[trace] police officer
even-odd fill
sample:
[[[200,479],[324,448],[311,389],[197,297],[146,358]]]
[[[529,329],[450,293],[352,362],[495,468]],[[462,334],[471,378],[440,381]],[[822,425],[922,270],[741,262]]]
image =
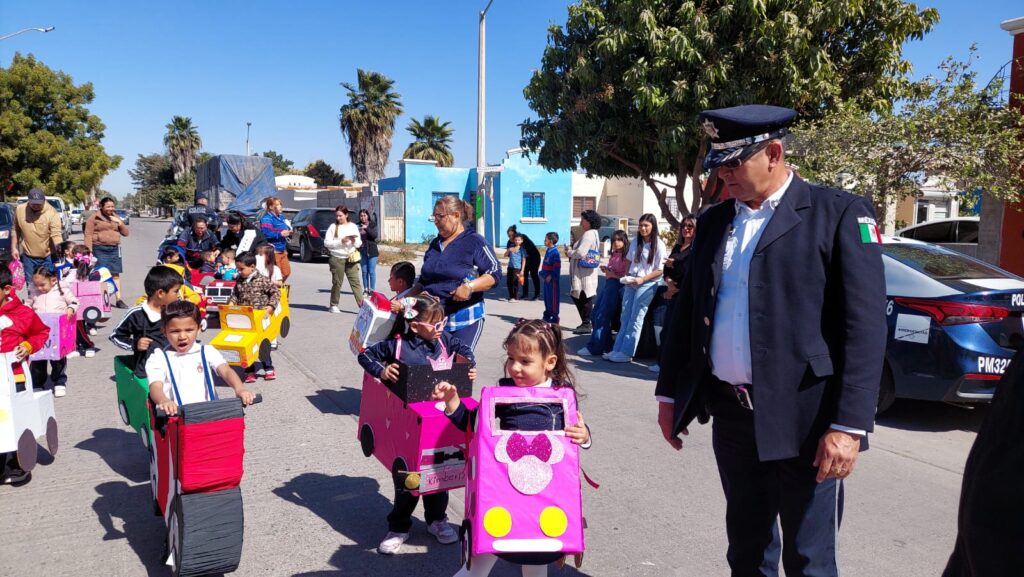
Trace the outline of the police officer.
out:
[[[197,217],[202,217],[206,222],[210,231],[218,238],[220,237],[220,229],[221,221],[219,216],[216,211],[209,206],[209,199],[207,193],[199,191],[195,192],[195,204],[181,212],[179,227],[184,228],[191,228],[195,223]]]
[[[670,328],[672,349],[663,351],[656,395],[660,402],[658,420],[664,438],[678,450],[692,420],[706,421],[713,416],[713,447],[726,500],[727,558],[734,576],[776,576],[781,556],[787,577],[837,577],[836,534],[842,512],[843,480],[851,474],[873,424],[886,340],[884,276],[878,233],[872,207],[865,199],[842,191],[806,183],[787,168],[782,138],[797,114],[793,110],[760,104],[705,111],[698,118],[712,143],[703,168],[717,169],[732,198],[708,209],[699,219],[688,273],[682,283]]]

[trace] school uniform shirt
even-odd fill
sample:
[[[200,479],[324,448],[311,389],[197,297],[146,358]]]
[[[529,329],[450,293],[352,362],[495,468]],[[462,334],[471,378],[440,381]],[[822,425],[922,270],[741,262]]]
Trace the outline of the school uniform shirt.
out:
[[[217,397],[211,398],[209,392],[213,387],[213,375],[217,369],[226,362],[220,352],[214,347],[196,342],[186,353],[179,353],[168,347],[153,353],[145,363],[146,378],[150,384],[160,382],[166,397],[181,405],[212,400]],[[204,352],[209,375],[204,370],[202,359]],[[175,382],[180,399],[175,395],[174,386]],[[210,379],[208,388],[206,378]],[[170,377],[173,372],[174,380]]]
[[[509,268],[517,271],[523,267],[523,262],[524,250],[521,246],[518,250],[509,253]]]
[[[401,338],[389,338],[379,342],[364,350],[356,359],[366,372],[379,379],[386,366],[397,361],[409,366],[421,366],[428,365],[431,360],[436,360],[442,353],[441,342],[449,355],[456,353],[464,357],[475,365],[475,359],[473,351],[459,339],[444,331],[436,342],[431,342],[414,335]],[[401,340],[401,349],[396,359],[399,340]]]
[[[556,276],[560,273],[561,265],[561,260],[558,248],[553,246],[554,247],[548,247],[544,256],[541,267],[540,274],[543,277]]]

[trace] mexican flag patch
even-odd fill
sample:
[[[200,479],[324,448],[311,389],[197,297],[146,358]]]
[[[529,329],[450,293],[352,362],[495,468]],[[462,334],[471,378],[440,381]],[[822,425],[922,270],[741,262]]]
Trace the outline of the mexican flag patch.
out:
[[[875,220],[869,217],[859,217],[858,220],[861,239],[863,243],[874,243],[881,244],[882,241],[880,233]]]

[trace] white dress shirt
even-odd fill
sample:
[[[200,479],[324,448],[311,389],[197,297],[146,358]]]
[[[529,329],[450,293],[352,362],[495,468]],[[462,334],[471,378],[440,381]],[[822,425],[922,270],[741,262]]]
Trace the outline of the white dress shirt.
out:
[[[164,394],[176,403],[185,404],[214,400],[209,397],[201,356],[204,350],[211,380],[218,367],[226,362],[220,352],[214,347],[196,342],[187,353],[179,353],[167,347],[167,357],[158,349],[149,356],[145,366],[149,383],[161,382]],[[174,391],[174,385],[171,379],[171,371],[173,373],[181,399],[180,403]]]

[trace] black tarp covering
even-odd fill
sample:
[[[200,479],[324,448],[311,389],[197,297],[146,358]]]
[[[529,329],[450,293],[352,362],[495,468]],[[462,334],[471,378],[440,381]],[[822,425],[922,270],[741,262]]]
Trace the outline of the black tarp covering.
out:
[[[181,516],[180,520],[182,536],[180,577],[227,573],[235,571],[239,565],[242,549],[244,516],[240,488],[236,488],[212,493],[180,494],[177,498]]]

